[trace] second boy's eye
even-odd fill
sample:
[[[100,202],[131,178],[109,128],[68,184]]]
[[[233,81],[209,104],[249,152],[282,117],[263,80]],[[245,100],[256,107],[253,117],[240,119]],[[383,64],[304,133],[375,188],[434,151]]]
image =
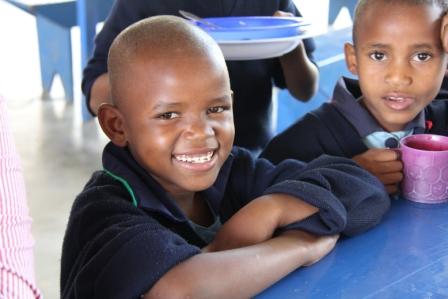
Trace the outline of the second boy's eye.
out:
[[[208,108],[207,113],[220,113],[224,111],[224,110],[228,110],[225,107],[221,106],[216,106],[214,107]]]
[[[376,51],[370,54],[370,58],[376,61],[382,61],[386,59],[386,55],[385,54],[381,52]]]
[[[414,60],[418,62],[424,62],[429,60],[432,56],[432,55],[428,53],[424,53],[424,52],[422,53],[417,53],[417,54],[413,56],[412,60]]]
[[[165,120],[173,119],[179,117],[179,114],[175,112],[164,112],[166,113],[162,113],[157,116],[157,118]]]

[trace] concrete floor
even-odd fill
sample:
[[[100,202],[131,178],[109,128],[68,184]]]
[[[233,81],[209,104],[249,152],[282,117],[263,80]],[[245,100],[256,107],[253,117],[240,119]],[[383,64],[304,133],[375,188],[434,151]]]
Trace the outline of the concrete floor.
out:
[[[72,202],[87,181],[93,171],[100,167],[101,152],[106,140],[95,120],[83,124],[80,119],[76,104],[65,102],[60,82],[56,79],[50,96],[41,96],[41,90],[37,41],[34,18],[0,0],[0,35],[2,42],[0,49],[0,94],[7,98],[10,117],[17,148],[21,157],[31,215],[34,220],[32,230],[35,241],[35,268],[37,283],[45,298],[59,298],[59,272],[62,240]],[[79,65],[79,57],[74,57],[74,65]],[[75,68],[75,72],[80,79],[80,70]],[[76,40],[76,32],[72,32],[72,39]],[[16,29],[15,24],[21,24]],[[75,82],[75,88],[80,82]],[[79,89],[77,97],[79,101]]]

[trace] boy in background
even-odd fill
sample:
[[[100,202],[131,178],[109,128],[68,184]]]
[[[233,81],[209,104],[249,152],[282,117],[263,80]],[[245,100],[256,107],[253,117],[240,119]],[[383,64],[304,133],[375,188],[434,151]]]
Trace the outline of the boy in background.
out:
[[[348,70],[359,78],[359,81],[346,78],[340,79],[335,88],[332,101],[307,114],[271,141],[260,156],[277,163],[288,158],[309,161],[323,154],[349,157],[379,178],[386,187],[390,194],[396,193],[403,176],[402,171],[403,166],[396,148],[400,139],[411,134],[428,133],[448,135],[447,102],[443,100],[433,101],[439,91],[447,65],[447,57],[443,50],[440,35],[442,17],[447,10],[447,1],[437,0],[416,1],[408,0],[360,0],[357,5],[353,29],[353,44],[346,44],[344,49]]]
[[[185,20],[171,16],[159,16],[140,21],[124,30],[112,44],[108,63],[113,104],[100,105],[98,116],[102,128],[111,141],[103,151],[103,170],[95,173],[73,205],[63,244],[61,275],[61,298],[68,298],[159,298],[247,298],[253,296],[298,267],[314,263],[327,254],[334,246],[339,233],[350,235],[361,232],[377,224],[391,203],[382,185],[377,179],[348,159],[336,157],[323,157],[306,165],[292,159],[276,166],[263,159],[255,160],[247,150],[231,146],[234,136],[232,96],[226,64],[218,45],[204,32]]]

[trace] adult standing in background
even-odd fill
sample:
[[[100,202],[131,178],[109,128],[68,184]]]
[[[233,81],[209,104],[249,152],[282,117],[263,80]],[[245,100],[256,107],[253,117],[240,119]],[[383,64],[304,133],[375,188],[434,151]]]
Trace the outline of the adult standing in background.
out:
[[[29,215],[26,199],[26,191],[22,174],[20,160],[15,147],[7,113],[5,100],[0,96],[0,298],[16,299],[40,298],[39,292],[35,284],[33,248],[34,242],[31,232],[31,219]]]
[[[272,87],[287,88],[294,97],[303,101],[309,100],[316,93],[318,81],[318,69],[312,61],[312,53],[315,47],[312,39],[307,39],[300,43],[297,48],[279,58],[247,61],[227,61],[232,89],[234,93],[234,119],[236,132],[235,144],[249,149],[255,154],[272,138]],[[191,12],[202,17],[243,16],[301,16],[292,0],[211,0],[207,1],[199,0],[116,0],[102,30],[96,37],[94,53],[83,73],[82,89],[91,113],[95,115],[100,104],[111,101],[107,73],[107,57],[110,46],[115,37],[128,26],[142,19],[156,15],[179,15],[178,11],[183,10]]]

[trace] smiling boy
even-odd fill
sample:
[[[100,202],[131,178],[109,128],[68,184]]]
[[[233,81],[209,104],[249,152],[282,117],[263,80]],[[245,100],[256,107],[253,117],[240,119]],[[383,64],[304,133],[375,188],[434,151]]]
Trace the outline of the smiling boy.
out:
[[[377,224],[390,205],[382,184],[377,179],[348,159],[324,157],[307,165],[291,160],[276,166],[263,159],[255,160],[249,151],[232,146],[234,135],[232,111],[232,93],[225,61],[217,44],[205,33],[185,20],[176,17],[160,16],[146,19],[129,27],[119,35],[112,45],[109,57],[110,81],[113,103],[100,106],[98,117],[102,128],[111,141],[103,151],[103,170],[95,173],[73,205],[64,240],[61,265],[61,298],[246,298],[251,297],[300,266],[312,264],[327,254],[334,246],[339,233],[351,235],[365,230]],[[305,232],[328,236],[319,237]]]
[[[417,0],[360,0],[357,5],[353,29],[353,44],[346,44],[344,48],[347,66],[350,72],[359,77],[359,81],[343,78],[338,82],[333,95],[332,101],[309,113],[271,141],[261,155],[276,163],[288,157],[308,161],[323,154],[349,157],[378,177],[384,184],[390,194],[397,192],[399,184],[402,179],[402,165],[398,152],[392,149],[398,146],[400,139],[408,135],[427,132],[444,135],[448,135],[447,102],[443,100],[434,101],[440,88],[447,64],[447,57],[443,50],[440,37],[442,17],[448,8],[447,1]],[[295,140],[307,141],[296,144]]]

